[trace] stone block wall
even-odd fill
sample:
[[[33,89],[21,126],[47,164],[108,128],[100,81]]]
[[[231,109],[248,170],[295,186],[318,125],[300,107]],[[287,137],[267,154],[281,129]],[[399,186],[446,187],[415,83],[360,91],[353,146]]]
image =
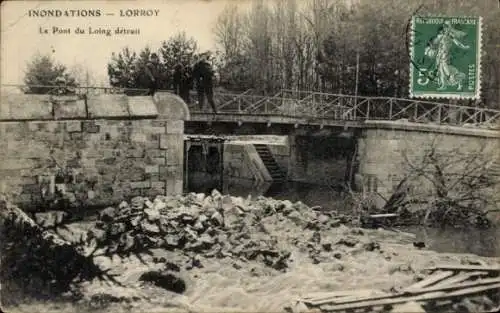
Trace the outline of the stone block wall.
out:
[[[430,162],[424,161],[424,157],[433,148],[436,152],[439,164],[445,165],[445,174],[462,173],[466,162],[477,156],[477,162],[488,164],[498,161],[500,153],[500,134],[496,131],[450,127],[406,124],[402,125],[392,122],[369,122],[358,140],[358,151],[357,158],[359,163],[358,178],[358,185],[362,185],[367,192],[380,193],[383,197],[388,198],[404,176],[413,171],[412,168],[419,167]],[[424,193],[432,193],[433,188],[424,178],[421,184],[414,186],[415,192]],[[379,201],[379,205],[383,205],[383,201]]]
[[[84,205],[107,205],[135,196],[152,196],[182,193],[183,181],[183,120],[186,116],[169,116],[157,114],[162,106],[185,106],[181,99],[165,102],[149,97],[132,97],[109,95],[86,99],[64,99],[45,96],[35,96],[28,99],[25,94],[20,96],[27,107],[32,103],[44,103],[40,114],[33,110],[27,110],[28,114],[23,114],[22,107],[12,98],[6,101],[2,98],[0,129],[0,193],[5,194],[24,207],[40,206],[43,200],[58,191],[65,194],[67,198],[75,200]],[[46,106],[52,107],[47,111]]]

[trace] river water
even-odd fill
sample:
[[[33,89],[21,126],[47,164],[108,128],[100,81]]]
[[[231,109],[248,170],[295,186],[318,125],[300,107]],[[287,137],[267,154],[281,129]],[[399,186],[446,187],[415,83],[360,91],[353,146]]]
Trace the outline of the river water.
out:
[[[210,178],[201,173],[189,174],[187,191],[210,193],[214,188],[226,194],[245,197],[249,195],[255,197],[261,195],[281,200],[300,201],[310,206],[319,206],[334,209],[342,213],[349,213],[344,210],[345,195],[341,192],[325,186],[294,182],[288,182],[277,185],[266,183],[257,184],[253,181],[226,177]],[[485,230],[457,228],[432,228],[416,226],[412,227],[401,227],[400,230],[416,234],[416,240],[425,242],[427,248],[438,252],[467,253],[490,257],[500,257],[500,227],[491,228]]]

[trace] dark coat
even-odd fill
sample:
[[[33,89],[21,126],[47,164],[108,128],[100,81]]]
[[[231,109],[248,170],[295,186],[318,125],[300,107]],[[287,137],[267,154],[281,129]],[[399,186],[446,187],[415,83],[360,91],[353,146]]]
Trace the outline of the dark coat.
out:
[[[214,72],[210,64],[203,60],[196,63],[193,68],[193,78],[199,88],[203,88],[212,87],[213,85],[213,80]]]
[[[160,64],[154,64],[153,62],[149,61],[148,63],[147,61],[145,68],[146,77],[150,82],[151,80],[151,75],[157,82],[160,78]]]
[[[193,86],[193,80],[191,68],[189,66],[185,67],[183,65],[179,64],[175,66],[173,76],[174,88],[191,89]]]

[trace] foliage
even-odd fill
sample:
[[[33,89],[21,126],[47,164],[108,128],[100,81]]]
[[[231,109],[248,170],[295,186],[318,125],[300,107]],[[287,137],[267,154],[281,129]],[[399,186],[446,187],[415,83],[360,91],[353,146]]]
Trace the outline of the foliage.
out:
[[[498,108],[500,101],[500,58],[496,52],[500,38],[500,12],[495,1],[486,0],[473,2],[463,0],[441,1],[427,0],[411,3],[400,0],[361,0],[350,3],[344,1],[318,0],[299,1],[293,0],[280,0],[269,2],[255,0],[247,13],[231,3],[219,16],[214,31],[218,46],[225,58],[224,66],[221,70],[221,78],[228,87],[241,90],[254,89],[264,93],[273,93],[280,89],[318,90],[335,93],[354,94],[356,89],[356,75],[357,55],[359,55],[358,95],[408,98],[409,75],[408,26],[412,14],[437,14],[482,16],[484,25],[483,36],[483,91],[482,100],[487,107]],[[462,100],[460,104],[470,105],[469,101]]]
[[[110,61],[108,64],[108,76],[112,87],[125,88],[130,89],[125,93],[130,94],[143,94],[148,87],[148,80],[145,73],[145,67],[153,51],[147,46],[138,53],[134,52],[129,48],[125,46],[119,54],[113,53]],[[189,38],[182,32],[163,42],[159,50],[156,52],[160,59],[160,76],[159,81],[161,82],[160,89],[164,90],[171,88],[173,67],[178,63],[186,65],[191,65],[197,58],[197,41],[193,38]]]
[[[180,63],[185,66],[192,65],[196,61],[198,53],[198,45],[195,39],[191,37],[187,37],[186,32],[181,32],[168,39],[167,41],[163,41],[159,52],[163,60],[163,64],[167,69],[172,70],[176,64]]]
[[[441,225],[450,224],[454,226],[461,224],[472,224],[478,226],[488,226],[487,213],[498,210],[500,202],[491,190],[497,182],[495,177],[490,170],[492,164],[491,160],[483,158],[491,153],[484,144],[475,152],[471,154],[461,153],[458,148],[446,150],[439,148],[439,144],[435,138],[430,147],[422,157],[416,159],[404,154],[404,164],[407,169],[407,173],[387,203],[385,209],[392,212],[396,210],[406,213],[410,210],[420,217],[424,223],[428,222]]]
[[[129,88],[135,88],[138,77],[136,69],[137,55],[136,53],[132,51],[126,46],[122,51],[117,54],[113,53],[112,54],[111,60],[108,64],[108,75],[110,80],[110,84],[112,87]]]
[[[58,64],[48,55],[36,54],[28,65],[24,79],[24,83],[29,86],[22,89],[26,94],[45,94],[49,93],[52,94],[58,91],[62,91],[63,94],[72,94],[75,92],[70,88],[78,86],[78,85],[74,77],[69,73],[64,65]],[[64,78],[64,86],[69,87],[62,90],[56,86],[62,84],[57,81],[61,78]],[[55,87],[36,87],[38,86],[53,86]]]

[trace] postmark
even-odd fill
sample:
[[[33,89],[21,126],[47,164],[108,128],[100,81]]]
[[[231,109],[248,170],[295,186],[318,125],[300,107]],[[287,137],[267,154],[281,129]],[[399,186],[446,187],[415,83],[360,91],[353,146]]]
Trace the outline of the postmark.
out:
[[[440,98],[463,99],[476,99],[480,98],[481,76],[481,52],[482,17],[455,17],[413,16],[411,26],[410,63],[410,98]]]

